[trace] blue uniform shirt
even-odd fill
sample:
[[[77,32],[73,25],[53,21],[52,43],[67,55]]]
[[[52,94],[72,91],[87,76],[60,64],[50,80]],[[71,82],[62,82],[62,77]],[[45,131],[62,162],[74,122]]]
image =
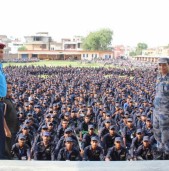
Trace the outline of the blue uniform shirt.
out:
[[[7,85],[5,75],[2,68],[2,64],[0,62],[0,97],[5,97],[7,93]]]

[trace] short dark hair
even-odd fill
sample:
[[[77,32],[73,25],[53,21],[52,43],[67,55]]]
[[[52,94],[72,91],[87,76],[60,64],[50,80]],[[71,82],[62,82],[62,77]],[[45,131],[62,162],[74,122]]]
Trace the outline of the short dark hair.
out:
[[[7,80],[7,84],[13,85],[12,84],[12,82],[8,81]]]

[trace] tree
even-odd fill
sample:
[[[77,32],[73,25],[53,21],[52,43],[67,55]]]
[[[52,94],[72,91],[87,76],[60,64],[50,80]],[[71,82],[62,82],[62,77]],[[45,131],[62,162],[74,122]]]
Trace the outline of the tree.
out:
[[[22,46],[18,48],[18,51],[26,51],[28,49],[24,46]]]
[[[138,43],[136,48],[135,51],[130,52],[130,56],[134,56],[141,55],[143,50],[147,49],[148,47],[149,46],[145,43]]]
[[[111,44],[113,32],[112,30],[105,28],[107,29],[100,29],[99,31],[91,32],[88,34],[86,38],[84,38],[82,45],[83,49],[86,50],[110,50],[110,47],[109,47]]]
[[[136,52],[135,50],[136,55],[141,55],[142,54],[142,50],[144,50],[148,48],[148,45],[145,43],[138,43],[137,45]]]
[[[132,56],[136,56],[136,52],[134,51],[132,51],[132,53],[131,51],[129,55]]]

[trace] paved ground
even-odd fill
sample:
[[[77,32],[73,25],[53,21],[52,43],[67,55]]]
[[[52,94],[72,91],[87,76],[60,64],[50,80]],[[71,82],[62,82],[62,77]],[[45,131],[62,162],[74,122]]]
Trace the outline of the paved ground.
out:
[[[54,161],[44,161],[46,162],[40,161],[0,161],[0,171],[96,171],[94,170],[101,171],[152,171],[150,170],[157,171],[168,171],[169,169],[169,161],[136,161],[131,162],[127,161],[121,162],[88,162],[90,161],[84,162],[74,162],[66,161],[62,162]]]

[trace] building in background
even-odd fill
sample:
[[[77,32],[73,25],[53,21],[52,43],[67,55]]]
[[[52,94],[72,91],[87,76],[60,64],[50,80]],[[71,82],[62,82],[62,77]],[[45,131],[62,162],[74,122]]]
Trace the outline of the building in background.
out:
[[[102,59],[112,59],[113,57],[113,51],[86,51],[80,50],[82,51],[72,50],[37,50],[27,50],[25,51],[18,51],[18,58],[21,59],[31,59],[35,57],[42,60],[87,60]]]
[[[9,49],[10,47],[10,52],[8,53],[13,54],[17,54],[18,53],[18,49],[24,46],[23,42],[19,39],[18,38],[15,38],[11,39],[10,43],[8,43]]]
[[[25,36],[25,38],[24,47],[28,50],[50,50],[50,48],[52,40],[50,36],[49,37],[48,32],[39,32],[34,35],[29,36]]]
[[[61,49],[66,50],[82,50],[82,37],[80,36],[74,36],[73,39],[62,39],[63,48]]]
[[[160,47],[153,48],[149,48],[145,50],[142,51],[142,56],[151,56],[149,57],[154,56],[169,56],[169,47],[167,46],[158,46]]]

